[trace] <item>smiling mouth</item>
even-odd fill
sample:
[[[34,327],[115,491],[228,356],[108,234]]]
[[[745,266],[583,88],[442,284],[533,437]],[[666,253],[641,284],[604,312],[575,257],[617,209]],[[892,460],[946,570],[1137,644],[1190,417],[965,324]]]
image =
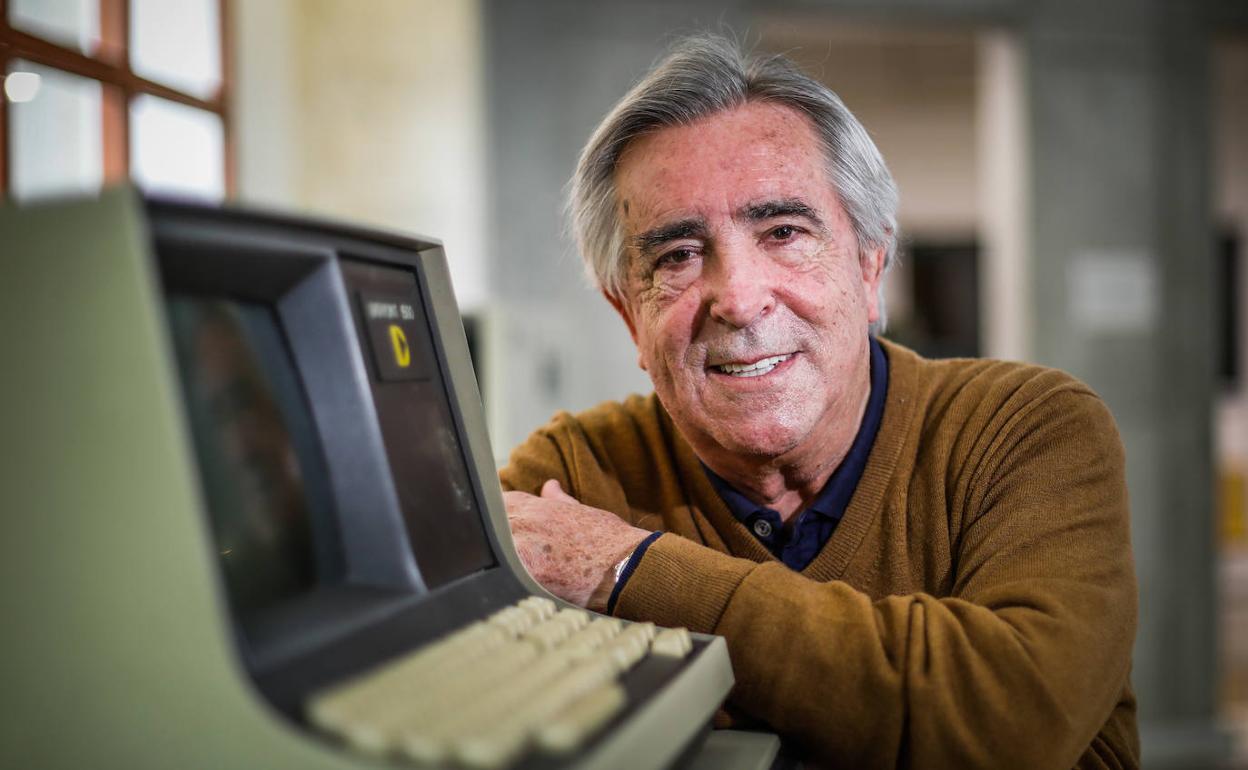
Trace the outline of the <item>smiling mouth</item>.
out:
[[[744,378],[761,376],[769,373],[782,363],[792,357],[794,353],[789,353],[765,358],[750,364],[729,363],[710,366],[714,371],[734,377]]]

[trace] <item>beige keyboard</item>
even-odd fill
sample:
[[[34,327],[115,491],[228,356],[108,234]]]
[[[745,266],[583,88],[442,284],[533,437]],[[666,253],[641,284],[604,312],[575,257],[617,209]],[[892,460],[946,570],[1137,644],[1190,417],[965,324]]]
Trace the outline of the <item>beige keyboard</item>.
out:
[[[531,596],[480,621],[357,678],[311,696],[306,705],[308,721],[364,753],[401,756],[419,764],[454,764],[476,768],[503,768],[533,751],[562,756],[577,750],[626,705],[626,695],[617,679],[648,654],[685,657],[693,646],[686,629],[658,629],[650,623],[627,624],[578,609],[557,609],[554,601]]]

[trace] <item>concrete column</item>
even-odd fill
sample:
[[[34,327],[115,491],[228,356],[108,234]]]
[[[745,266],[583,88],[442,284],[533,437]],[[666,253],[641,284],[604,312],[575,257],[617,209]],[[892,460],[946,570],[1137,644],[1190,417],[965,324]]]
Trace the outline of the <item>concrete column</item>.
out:
[[[979,33],[977,40],[976,115],[979,235],[983,247],[980,278],[981,340],[985,357],[1015,360],[1030,360],[1031,325],[1035,314],[1030,302],[1028,225],[1030,184],[1029,151],[1026,122],[1025,59],[1022,42],[1014,30],[995,29]]]
[[[1171,0],[1116,0],[1094,3],[1052,0],[1030,5],[1026,17],[1031,184],[1032,351],[1036,360],[1074,372],[1097,390],[1114,410],[1126,447],[1141,607],[1133,677],[1140,699],[1141,730],[1146,766],[1215,766],[1225,743],[1213,726],[1216,691],[1214,547],[1210,413],[1213,387],[1213,255],[1209,207],[1207,42],[1200,3]]]

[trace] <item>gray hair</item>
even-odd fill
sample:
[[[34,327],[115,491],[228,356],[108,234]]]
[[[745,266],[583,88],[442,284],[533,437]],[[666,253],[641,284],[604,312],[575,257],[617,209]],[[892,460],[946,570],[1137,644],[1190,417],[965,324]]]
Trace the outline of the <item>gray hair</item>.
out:
[[[736,44],[718,35],[705,34],[686,38],[623,98],[598,126],[581,154],[572,182],[568,207],[571,226],[591,278],[609,296],[623,300],[627,268],[622,227],[619,217],[614,171],[625,148],[634,139],[667,127],[681,126],[755,100],[774,102],[795,110],[809,118],[825,150],[828,177],[852,224],[860,249],[884,247],[886,272],[896,260],[898,192],[889,170],[869,134],[833,91],[800,71],[788,58],[779,55],[761,56],[744,54]],[[886,322],[882,281],[879,296],[880,317],[870,331],[881,332]]]

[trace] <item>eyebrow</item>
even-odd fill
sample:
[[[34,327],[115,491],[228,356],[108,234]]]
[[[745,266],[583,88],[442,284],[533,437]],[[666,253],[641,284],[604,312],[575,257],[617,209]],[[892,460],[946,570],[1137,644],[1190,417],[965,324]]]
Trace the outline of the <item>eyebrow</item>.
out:
[[[825,229],[823,221],[812,207],[796,197],[749,203],[737,210],[735,217],[757,222],[780,216],[798,216],[806,219],[820,230]],[[671,241],[693,237],[706,238],[708,229],[704,219],[695,217],[681,220],[648,230],[632,238],[630,243],[645,255]]]
[[[794,198],[785,198],[748,204],[737,210],[737,217],[756,222],[780,216],[799,216],[808,220],[819,229],[824,229],[824,223],[813,208],[800,199]]]
[[[631,239],[634,246],[643,253],[649,253],[658,247],[674,240],[692,237],[705,237],[707,233],[707,227],[704,219],[698,218],[690,218],[660,226],[644,232]]]

